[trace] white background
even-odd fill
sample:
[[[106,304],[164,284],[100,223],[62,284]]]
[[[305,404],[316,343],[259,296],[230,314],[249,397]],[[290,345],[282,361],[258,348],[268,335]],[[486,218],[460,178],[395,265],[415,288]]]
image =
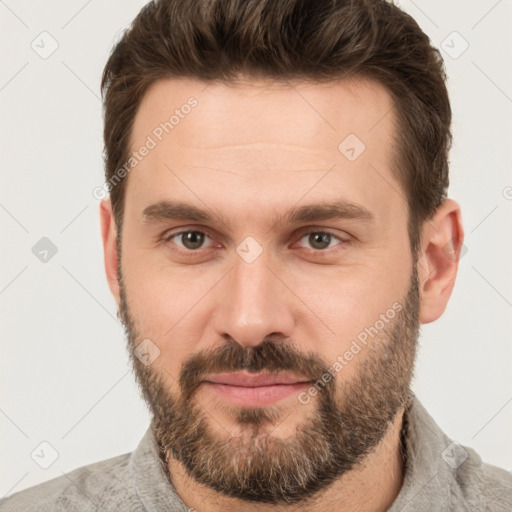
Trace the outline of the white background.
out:
[[[144,1],[110,0],[36,1],[0,0],[0,40],[1,170],[0,211],[2,264],[0,268],[0,308],[2,325],[0,371],[0,497],[64,474],[77,467],[132,451],[149,425],[149,415],[131,373],[122,329],[104,275],[98,208],[92,189],[103,184],[100,76],[113,43],[143,5]],[[454,293],[444,316],[437,323],[423,326],[414,389],[432,416],[452,439],[476,449],[485,461],[512,470],[512,340],[512,199],[512,172],[512,78],[510,73],[512,10],[511,0],[403,1],[401,6],[414,17],[435,43],[456,55],[463,47],[463,37],[470,47],[456,59],[444,52],[454,115],[454,145],[451,156],[451,196],[461,203],[468,252],[462,259]],[[41,469],[30,455],[44,440],[54,447],[59,456],[48,469]],[[30,46],[46,30],[58,43],[58,49],[44,60]],[[40,238],[47,237],[57,246],[58,253],[44,264],[31,251]]]

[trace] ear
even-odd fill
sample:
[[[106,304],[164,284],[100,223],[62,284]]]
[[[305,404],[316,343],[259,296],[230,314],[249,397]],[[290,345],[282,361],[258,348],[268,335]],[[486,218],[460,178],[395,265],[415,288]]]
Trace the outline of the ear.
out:
[[[425,221],[423,227],[420,252],[418,260],[418,272],[420,284],[420,291],[421,303],[419,315],[420,322],[425,324],[435,321],[443,314],[453,289],[458,268],[458,263],[463,245],[464,236],[459,205],[451,199],[446,199],[436,211],[432,219]]]
[[[111,204],[110,198],[105,198],[100,203],[100,216],[102,236],[104,252],[104,261],[106,274],[109,287],[119,306],[120,300],[118,265],[119,261],[116,244],[116,236],[117,230]]]

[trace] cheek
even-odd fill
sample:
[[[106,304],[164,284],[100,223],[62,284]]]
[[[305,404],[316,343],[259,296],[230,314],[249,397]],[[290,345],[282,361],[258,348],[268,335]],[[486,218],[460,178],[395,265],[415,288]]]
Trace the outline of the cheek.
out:
[[[363,360],[367,358],[371,350],[379,350],[378,346],[386,337],[385,330],[390,328],[396,315],[396,308],[403,307],[403,300],[407,292],[410,278],[409,273],[398,271],[396,263],[385,271],[386,265],[373,266],[369,265],[329,271],[316,274],[307,278],[303,275],[293,281],[293,290],[305,303],[297,339],[304,342],[303,349],[312,351],[318,354],[329,367],[339,362],[343,368],[336,364],[336,378],[343,380],[352,378]],[[407,262],[403,262],[402,269],[406,268]]]
[[[132,249],[128,244],[123,250],[122,264],[123,278],[130,302],[130,308],[137,313],[137,321],[155,337],[160,338],[164,335],[187,314],[194,304],[206,290],[202,290],[208,284],[197,274],[174,266],[163,258],[159,249]]]
[[[197,352],[199,340],[203,338],[205,314],[203,310],[208,301],[203,301],[214,284],[212,277],[188,270],[171,268],[168,264],[151,264],[150,259],[132,254],[130,258],[123,258],[123,274],[130,312],[135,321],[139,339],[137,343],[147,338],[158,347],[160,353],[153,365],[162,371],[165,378],[169,377],[171,387],[174,388],[179,377],[182,362],[193,352]]]

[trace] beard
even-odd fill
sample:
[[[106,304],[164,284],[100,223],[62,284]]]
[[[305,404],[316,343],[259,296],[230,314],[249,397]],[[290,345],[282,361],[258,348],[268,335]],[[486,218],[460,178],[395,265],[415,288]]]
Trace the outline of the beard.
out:
[[[356,374],[348,381],[343,381],[343,369],[338,378],[331,378],[307,405],[307,414],[297,426],[292,437],[281,439],[272,435],[272,425],[275,429],[286,417],[278,407],[230,408],[242,435],[235,436],[211,426],[215,420],[195,401],[195,395],[206,373],[238,371],[259,372],[287,372],[316,381],[328,373],[329,365],[314,353],[303,354],[294,344],[268,337],[255,347],[245,347],[232,340],[213,350],[190,355],[182,364],[179,379],[179,394],[171,393],[164,379],[165,374],[143,364],[134,354],[134,348],[143,340],[136,328],[135,320],[128,308],[128,299],[120,272],[120,315],[128,337],[128,349],[140,389],[153,417],[152,426],[163,456],[178,460],[194,480],[223,495],[251,502],[274,504],[293,504],[310,498],[364,461],[384,437],[399,411],[408,404],[419,332],[419,286],[415,264],[409,290],[398,313],[366,347]]]

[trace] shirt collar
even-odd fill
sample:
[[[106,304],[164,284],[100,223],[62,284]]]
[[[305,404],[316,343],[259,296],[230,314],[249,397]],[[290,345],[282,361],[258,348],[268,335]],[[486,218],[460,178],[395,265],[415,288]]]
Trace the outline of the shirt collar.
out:
[[[433,419],[412,391],[409,391],[409,400],[404,415],[402,434],[402,442],[405,446],[405,460],[404,479],[400,492],[387,512],[399,512],[446,511],[452,497],[456,495],[460,505],[464,504],[465,500],[461,494],[456,479],[456,470],[447,461],[446,454],[451,452],[453,442],[441,429]]]
[[[162,510],[174,510],[177,504],[184,505],[168,478],[164,458],[154,434],[154,422],[152,421],[149,427],[135,450],[132,454],[129,461],[129,472],[132,480],[132,484],[138,497],[148,512],[158,512]]]

